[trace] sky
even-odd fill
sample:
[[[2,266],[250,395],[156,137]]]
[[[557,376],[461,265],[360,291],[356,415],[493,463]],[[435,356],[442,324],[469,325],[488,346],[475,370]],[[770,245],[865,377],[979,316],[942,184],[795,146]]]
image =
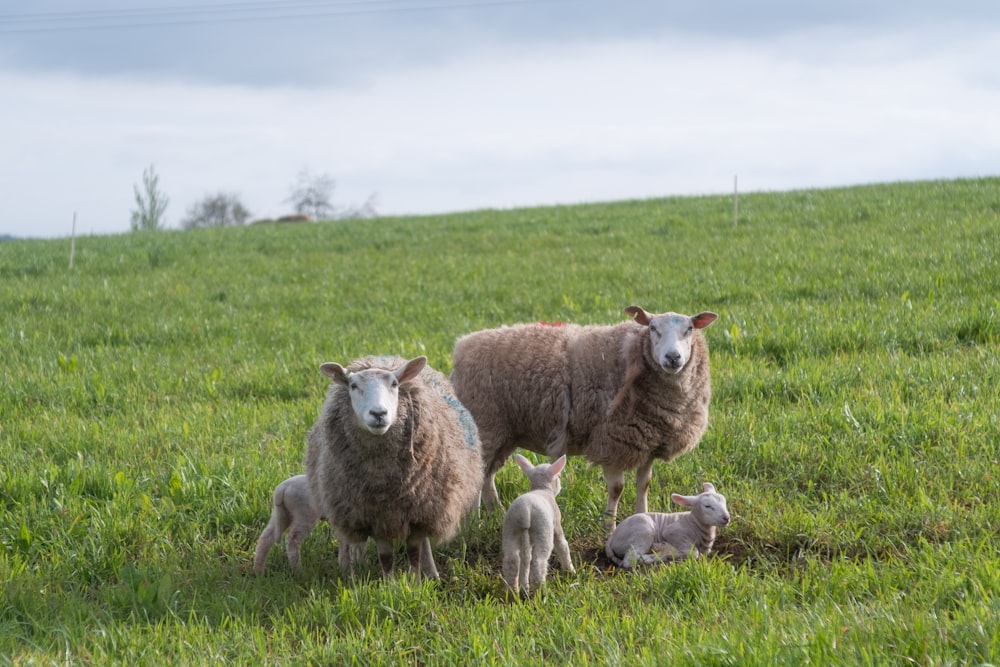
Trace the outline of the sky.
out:
[[[842,0],[836,3],[795,0],[309,0],[213,0],[199,5],[187,0],[0,0],[0,236],[55,238],[77,235],[128,233],[135,188],[151,165],[168,200],[166,225],[177,229],[199,201],[221,192],[238,198],[256,219],[292,213],[288,198],[302,170],[334,179],[333,204],[343,210],[371,201],[379,215],[403,215],[731,192],[736,178],[741,191],[776,191],[882,182],[1000,176],[1000,4],[994,0]]]

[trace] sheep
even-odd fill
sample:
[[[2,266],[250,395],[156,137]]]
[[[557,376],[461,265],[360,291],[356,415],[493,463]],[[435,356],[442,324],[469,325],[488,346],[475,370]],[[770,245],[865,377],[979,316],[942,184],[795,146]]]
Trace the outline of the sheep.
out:
[[[518,446],[555,458],[561,454],[584,455],[589,462],[602,466],[608,494],[603,524],[607,533],[614,531],[625,471],[636,470],[636,513],[645,512],[654,460],[670,460],[693,449],[707,428],[711,392],[708,349],[701,331],[717,319],[717,314],[706,311],[692,317],[671,312],[653,315],[636,305],[624,309],[634,319],[610,326],[537,323],[515,325],[469,333],[459,338],[454,347],[451,380],[458,398],[474,416],[482,439],[485,474],[482,499],[487,510],[500,506],[494,479],[497,471]]]
[[[298,474],[285,480],[276,487],[273,494],[273,508],[269,522],[258,539],[255,551],[253,570],[258,576],[264,572],[269,551],[287,529],[286,544],[287,557],[292,570],[301,569],[301,545],[322,518],[312,502],[306,475]]]
[[[518,454],[515,459],[530,481],[530,490],[516,498],[507,511],[503,522],[502,545],[503,558],[502,565],[503,578],[512,592],[522,591],[525,596],[533,594],[545,581],[550,557],[554,549],[563,569],[574,572],[568,544],[561,525],[561,514],[555,498],[561,488],[559,475],[566,463],[566,455],[562,456],[552,464],[544,463],[534,467],[528,459]]]
[[[650,512],[631,515],[622,522],[607,540],[605,552],[607,556],[614,564],[624,568],[631,568],[640,564],[654,564],[670,560],[707,555],[713,547],[717,528],[728,525],[730,518],[725,497],[717,492],[713,484],[705,482],[702,493],[695,496],[685,496],[675,493],[670,496],[675,503],[692,508],[690,511],[669,513]]]
[[[323,363],[319,370],[333,379],[319,417],[309,432],[306,465],[310,490],[319,510],[332,526],[340,541],[338,560],[342,570],[353,575],[358,549],[369,537],[374,538],[384,578],[393,575],[393,541],[405,541],[410,570],[415,576],[439,577],[431,548],[431,539],[441,543],[455,537],[463,517],[477,504],[483,477],[480,441],[474,420],[455,397],[446,376],[428,366],[426,356],[407,360],[397,357],[368,357],[354,361],[346,368],[336,363]]]

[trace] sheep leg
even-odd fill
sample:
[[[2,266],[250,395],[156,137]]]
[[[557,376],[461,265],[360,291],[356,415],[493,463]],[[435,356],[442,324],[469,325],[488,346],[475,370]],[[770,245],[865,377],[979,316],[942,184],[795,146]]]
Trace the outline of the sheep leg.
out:
[[[287,556],[291,569],[296,570],[301,569],[301,546],[303,542],[309,535],[314,527],[307,522],[294,522],[288,532],[286,538],[286,550]]]
[[[516,593],[518,591],[519,585],[521,566],[520,551],[515,549],[508,550],[504,549],[502,564],[502,577],[510,590]]]
[[[636,472],[636,489],[635,514],[642,514],[648,511],[647,506],[648,492],[650,485],[652,475],[653,459],[644,464],[640,465]]]
[[[505,447],[493,448],[489,440],[483,439],[483,452],[494,451],[494,455],[486,462],[484,473],[484,480],[481,493],[481,502],[488,511],[492,511],[502,508],[495,482],[495,477],[497,473],[517,447]]]
[[[267,556],[272,546],[276,543],[277,539],[275,533],[277,529],[272,520],[265,528],[259,537],[255,551],[253,570],[255,574],[261,575],[265,569]]]
[[[343,535],[338,535],[339,546],[338,553],[338,563],[342,573],[352,576],[357,562],[363,553],[366,542],[350,542]]]
[[[498,492],[495,483],[495,479],[496,471],[491,471],[486,474],[483,485],[481,495],[481,504],[489,511],[493,511],[500,508]]]
[[[419,538],[411,536],[407,541],[407,553],[410,565],[410,573],[419,579],[423,576],[434,579],[439,577],[433,555],[430,541],[428,537]]]
[[[273,507],[269,522],[259,537],[255,552],[253,569],[256,574],[262,574],[265,568],[268,554],[273,545],[277,543],[291,522],[291,517],[281,502],[280,497]]]
[[[537,552],[542,550],[535,550],[530,556],[530,572],[522,583],[526,588],[526,594],[530,595],[538,591],[545,582],[548,568],[548,558]]]
[[[571,557],[567,540],[560,524],[556,526],[554,537],[554,543],[553,547],[560,565],[562,569],[571,573],[575,572]]]
[[[624,488],[624,471],[610,466],[604,466],[603,470],[608,492],[608,500],[604,514],[603,527],[606,533],[610,534],[616,527],[616,520],[618,504]]]
[[[376,539],[376,543],[378,556],[384,578],[390,578],[393,572],[394,556],[393,546],[391,540],[385,539]]]

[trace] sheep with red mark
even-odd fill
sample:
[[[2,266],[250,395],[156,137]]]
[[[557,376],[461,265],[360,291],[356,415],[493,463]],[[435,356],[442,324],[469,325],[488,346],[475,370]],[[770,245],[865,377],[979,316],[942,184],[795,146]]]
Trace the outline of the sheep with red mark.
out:
[[[654,315],[635,305],[624,309],[633,319],[616,325],[522,324],[474,332],[459,338],[454,348],[451,380],[457,396],[474,416],[482,440],[485,471],[482,499],[488,510],[500,505],[493,478],[506,459],[519,447],[555,458],[563,454],[580,455],[602,467],[608,491],[604,528],[610,533],[614,528],[626,471],[636,470],[636,513],[645,512],[654,460],[668,461],[695,448],[707,428],[711,393],[708,349],[701,331],[718,318],[710,311],[691,316],[670,312]]]

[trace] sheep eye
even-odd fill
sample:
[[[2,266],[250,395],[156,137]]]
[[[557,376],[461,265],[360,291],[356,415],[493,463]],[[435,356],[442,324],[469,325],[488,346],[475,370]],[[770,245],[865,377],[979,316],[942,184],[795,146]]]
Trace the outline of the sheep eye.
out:
[[[397,388],[399,383],[398,382],[397,380],[393,380],[391,384],[391,388]]]
[[[649,328],[652,333],[657,334],[658,332],[657,328],[653,325],[650,325]]]
[[[357,391],[359,390],[359,386],[356,382],[352,382],[351,384],[350,382],[350,389],[353,391]]]

